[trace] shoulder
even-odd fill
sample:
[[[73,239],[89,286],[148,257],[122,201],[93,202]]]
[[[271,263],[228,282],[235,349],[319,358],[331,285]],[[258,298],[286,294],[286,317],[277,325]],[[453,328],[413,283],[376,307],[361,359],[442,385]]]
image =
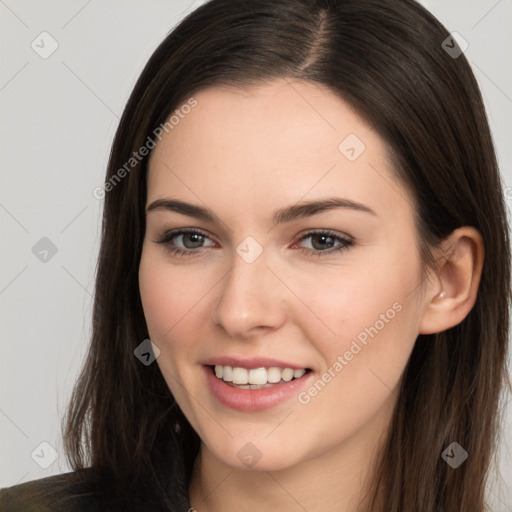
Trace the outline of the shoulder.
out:
[[[90,484],[90,470],[85,470],[79,473],[73,472],[48,477],[41,479],[20,484],[0,490],[0,512],[77,512],[97,510],[94,497],[94,493]]]

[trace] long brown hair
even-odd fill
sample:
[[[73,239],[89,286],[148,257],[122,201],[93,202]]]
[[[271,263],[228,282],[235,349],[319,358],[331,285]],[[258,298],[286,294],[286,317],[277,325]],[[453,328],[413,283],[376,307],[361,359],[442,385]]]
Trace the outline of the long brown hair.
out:
[[[187,484],[200,441],[174,400],[156,364],[145,366],[134,355],[134,350],[148,335],[138,288],[138,271],[145,229],[147,157],[132,163],[120,180],[111,181],[134,155],[179,106],[200,90],[220,83],[245,87],[277,77],[297,78],[324,85],[351,104],[388,144],[394,157],[396,173],[415,198],[418,234],[425,263],[431,263],[430,250],[459,226],[474,226],[484,238],[486,257],[476,304],[462,323],[440,334],[419,335],[405,373],[387,444],[378,459],[372,491],[381,498],[385,512],[483,511],[485,483],[497,436],[499,395],[505,380],[505,360],[509,320],[510,280],[508,226],[498,167],[480,91],[465,56],[447,52],[442,43],[451,35],[428,11],[412,0],[211,0],[186,17],[159,46],[145,67],[127,103],[112,147],[106,180],[112,184],[105,192],[101,247],[97,272],[91,345],[65,420],[65,445],[72,468],[78,470],[91,465],[116,506],[152,499],[176,511],[187,503]],[[454,440],[470,454],[461,466],[454,470],[440,456]],[[170,478],[164,482],[158,469],[159,460],[164,460]],[[178,434],[173,426],[178,418],[182,427]]]

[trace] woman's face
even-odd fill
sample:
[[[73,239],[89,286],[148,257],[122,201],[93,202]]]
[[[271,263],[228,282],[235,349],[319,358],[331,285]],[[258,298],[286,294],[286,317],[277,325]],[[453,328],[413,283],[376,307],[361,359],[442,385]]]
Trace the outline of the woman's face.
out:
[[[203,442],[210,456],[231,467],[276,470],[329,455],[360,456],[362,448],[370,453],[389,425],[400,380],[417,335],[425,302],[411,197],[395,177],[384,141],[339,97],[315,84],[281,79],[245,90],[217,86],[194,95],[197,104],[160,140],[151,157],[148,176],[147,225],[139,273],[141,297],[151,340],[161,351],[156,362],[177,402]]]

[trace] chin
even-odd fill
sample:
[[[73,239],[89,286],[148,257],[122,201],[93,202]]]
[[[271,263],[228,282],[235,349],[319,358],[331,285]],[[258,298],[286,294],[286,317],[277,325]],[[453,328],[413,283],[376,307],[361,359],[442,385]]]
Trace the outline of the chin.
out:
[[[215,444],[208,443],[208,451],[223,464],[237,470],[252,471],[278,471],[290,468],[302,462],[308,458],[306,453],[298,451],[297,447],[304,447],[303,442],[293,440],[293,436],[289,436],[290,446],[286,446],[283,437],[276,436],[273,440],[265,439],[271,429],[267,429],[267,431],[259,437],[255,436],[250,441],[247,435],[240,437],[235,436],[228,441],[224,439]]]

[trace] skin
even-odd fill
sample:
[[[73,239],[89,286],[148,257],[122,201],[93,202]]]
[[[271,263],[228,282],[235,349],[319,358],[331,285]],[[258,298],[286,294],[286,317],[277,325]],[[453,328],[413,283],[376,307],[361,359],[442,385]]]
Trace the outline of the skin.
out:
[[[210,209],[219,220],[210,222],[163,209],[149,210],[139,275],[141,297],[150,336],[161,352],[157,363],[175,399],[202,440],[189,491],[191,505],[198,510],[262,510],[355,511],[371,475],[371,466],[388,430],[405,366],[418,334],[442,331],[462,321],[475,302],[484,251],[479,234],[473,228],[460,228],[438,249],[439,270],[423,280],[414,221],[414,204],[407,190],[396,179],[385,142],[343,100],[325,88],[305,82],[281,79],[244,89],[215,86],[194,95],[198,105],[157,144],[149,163],[147,205],[158,199],[172,198]],[[309,403],[302,403],[295,396],[273,409],[250,413],[231,410],[218,403],[205,384],[201,362],[213,356],[270,357],[313,369],[310,384],[328,371],[362,331],[374,325],[394,304],[396,313]],[[295,204],[338,196],[367,206],[374,214],[349,208],[335,208],[279,225],[272,222],[273,211]],[[167,230],[193,227],[205,233],[204,246],[194,250],[191,238],[174,238],[174,246],[196,253],[182,257],[171,254],[168,246],[156,242]],[[303,251],[323,252],[318,237],[303,238],[309,231],[325,229],[354,242],[343,250],[317,256]],[[365,144],[365,150],[352,162],[337,147],[351,133]],[[250,235],[264,250],[252,264],[245,261],[235,250]],[[261,459],[249,469],[236,454],[249,441],[261,454]]]

